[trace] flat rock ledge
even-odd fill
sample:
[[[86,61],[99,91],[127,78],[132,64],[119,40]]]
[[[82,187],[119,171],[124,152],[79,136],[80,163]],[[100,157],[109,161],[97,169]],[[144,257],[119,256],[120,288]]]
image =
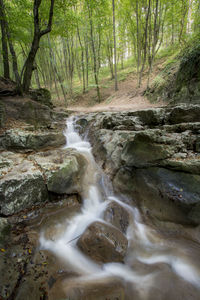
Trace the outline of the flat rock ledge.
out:
[[[60,195],[78,193],[81,191],[81,182],[85,167],[85,161],[83,157],[73,149],[58,149],[56,150],[51,150],[44,152],[40,152],[36,154],[27,155],[10,152],[2,152],[0,160],[0,214],[6,216],[15,214],[25,209],[29,209],[33,206],[51,200],[53,194],[54,199]]]

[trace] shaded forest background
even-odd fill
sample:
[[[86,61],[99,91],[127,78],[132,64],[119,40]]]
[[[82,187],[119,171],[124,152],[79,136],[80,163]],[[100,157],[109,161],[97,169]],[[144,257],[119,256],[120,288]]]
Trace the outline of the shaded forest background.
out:
[[[95,102],[101,102],[101,89],[111,80],[115,81],[115,89],[117,89],[117,80],[121,80],[130,72],[135,72],[137,76],[137,86],[141,87],[144,71],[147,77],[147,92],[151,82],[151,75],[155,61],[164,57],[168,60],[168,64],[175,60],[178,55],[184,61],[184,54],[195,47],[198,54],[200,42],[200,0],[194,0],[109,0],[72,0],[68,1],[62,0],[33,0],[20,0],[14,1],[0,0],[1,38],[0,75],[13,80],[20,86],[21,92],[28,91],[30,87],[35,88],[45,88],[50,90],[53,96],[62,104],[68,105],[74,101],[79,94],[86,93],[91,89],[96,89]],[[33,49],[35,44],[37,49]]]

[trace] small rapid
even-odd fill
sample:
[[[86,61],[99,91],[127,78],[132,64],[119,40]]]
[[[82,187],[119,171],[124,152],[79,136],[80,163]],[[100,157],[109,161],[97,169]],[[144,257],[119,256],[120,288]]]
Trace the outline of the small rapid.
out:
[[[51,239],[47,239],[44,229],[40,235],[40,248],[50,251],[57,257],[76,274],[76,278],[73,278],[73,284],[78,283],[91,283],[101,281],[109,282],[109,280],[116,279],[133,284],[138,294],[139,299],[149,299],[149,290],[155,288],[157,280],[162,272],[155,268],[150,267],[159,264],[164,264],[171,268],[168,271],[180,277],[183,281],[187,281],[198,289],[200,288],[200,271],[185,249],[180,249],[175,245],[164,239],[154,230],[150,227],[144,224],[141,217],[138,209],[123,202],[113,193],[111,185],[102,171],[96,163],[92,154],[92,148],[90,143],[82,138],[76,131],[74,127],[75,119],[71,116],[67,121],[67,128],[65,132],[66,140],[66,144],[65,148],[70,148],[74,149],[83,155],[88,163],[86,174],[83,181],[82,197],[83,201],[81,211],[63,224],[62,225],[62,232]],[[76,244],[78,239],[88,226],[95,221],[107,222],[103,219],[104,212],[108,205],[113,201],[122,207],[130,214],[130,219],[126,234],[128,241],[128,249],[124,265],[121,263],[107,263],[100,265],[81,252]]]

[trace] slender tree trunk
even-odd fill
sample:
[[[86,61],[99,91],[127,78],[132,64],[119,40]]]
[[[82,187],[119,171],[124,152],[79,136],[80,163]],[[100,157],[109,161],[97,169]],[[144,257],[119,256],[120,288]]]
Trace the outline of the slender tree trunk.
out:
[[[52,64],[54,71],[58,78],[59,83],[62,91],[65,103],[66,106],[67,104],[66,92],[65,92],[63,84],[56,66],[56,61],[55,56],[53,50],[51,46],[50,38],[48,34],[48,40],[50,52],[50,59],[52,60]]]
[[[146,15],[145,25],[144,40],[144,53],[142,65],[139,76],[139,87],[141,86],[142,78],[143,73],[146,62],[147,54],[148,38],[148,28],[149,18],[151,7],[151,0],[149,0],[148,7]]]
[[[137,74],[138,88],[139,86],[139,80],[140,76],[139,72],[141,61],[141,54],[140,50],[141,52],[140,45],[140,36],[139,21],[139,15],[138,0],[136,2],[136,16],[137,32]]]
[[[81,49],[81,63],[82,69],[83,85],[83,93],[85,93],[85,73],[84,58],[84,50],[80,35],[79,27],[77,24],[77,31],[79,42]]]
[[[35,77],[36,83],[38,87],[39,90],[41,87],[39,77],[38,70],[36,66],[35,72],[33,73],[35,73]]]
[[[15,78],[15,79],[17,83],[17,89],[20,94],[22,94],[21,83],[21,81],[18,69],[17,57],[13,46],[9,30],[7,22],[6,23],[6,29],[7,35],[10,51],[12,58],[13,71]]]
[[[174,0],[173,0],[171,6],[172,4],[172,37],[171,42],[173,46],[174,43]]]
[[[17,83],[17,92],[22,93],[21,86],[21,82],[18,70],[17,57],[13,46],[11,37],[7,20],[6,21],[6,16],[4,10],[3,11],[4,22],[4,26],[6,33],[8,42],[10,51],[12,58],[13,71],[15,78],[15,79]],[[1,7],[4,8],[3,3],[2,1],[0,4]]]
[[[88,89],[89,81],[89,61],[88,46],[88,41],[87,37],[84,36],[85,50],[86,66],[86,86]]]
[[[2,49],[3,59],[4,77],[8,79],[10,78],[9,62],[8,51],[7,41],[6,30],[5,18],[6,18],[4,9],[4,5],[3,0],[0,0],[0,22],[1,26],[2,42]]]
[[[93,27],[92,15],[91,8],[89,6],[88,2],[87,2],[89,18],[90,26],[90,32],[92,48],[93,55],[93,59],[94,77],[96,86],[97,96],[98,102],[102,101],[101,100],[99,85],[98,79],[97,64],[96,53],[94,40]]]
[[[117,73],[117,68],[116,53],[116,34],[115,30],[116,32],[115,23],[115,0],[112,0],[113,17],[113,31],[114,47],[114,62],[115,78],[115,91],[119,90],[118,89]]]
[[[114,78],[114,74],[113,63],[113,48],[111,44],[110,46],[110,39],[111,38],[107,37],[107,48],[106,46],[107,54],[108,64],[109,64],[111,75],[111,80],[115,79]]]

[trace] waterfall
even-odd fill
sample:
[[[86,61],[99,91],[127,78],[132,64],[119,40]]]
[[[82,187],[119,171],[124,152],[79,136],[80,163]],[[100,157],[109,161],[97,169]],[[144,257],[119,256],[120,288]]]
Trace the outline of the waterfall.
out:
[[[40,234],[40,247],[50,251],[58,257],[77,274],[77,282],[97,282],[102,279],[106,281],[112,278],[116,278],[125,282],[131,282],[135,285],[141,299],[148,299],[148,293],[149,289],[156,286],[156,281],[160,274],[147,268],[146,272],[141,272],[138,268],[134,268],[135,263],[148,266],[158,263],[164,263],[171,267],[174,273],[198,288],[200,287],[200,273],[194,262],[190,260],[190,256],[183,252],[175,246],[171,245],[166,241],[153,229],[142,222],[138,209],[122,202],[112,191],[108,191],[103,184],[100,183],[104,181],[104,175],[102,171],[96,163],[92,154],[92,148],[89,142],[84,140],[76,131],[74,127],[74,118],[70,117],[67,121],[67,128],[65,132],[66,140],[66,144],[65,148],[73,148],[84,156],[88,162],[87,176],[91,179],[85,181],[83,193],[83,204],[80,212],[74,216],[64,224],[64,229],[61,235],[52,240],[46,238],[44,230]],[[129,212],[130,217],[130,223],[126,233],[128,241],[128,249],[125,263],[106,263],[101,266],[82,253],[76,245],[78,238],[90,224],[96,221],[103,221],[103,213],[107,206],[113,200]]]

